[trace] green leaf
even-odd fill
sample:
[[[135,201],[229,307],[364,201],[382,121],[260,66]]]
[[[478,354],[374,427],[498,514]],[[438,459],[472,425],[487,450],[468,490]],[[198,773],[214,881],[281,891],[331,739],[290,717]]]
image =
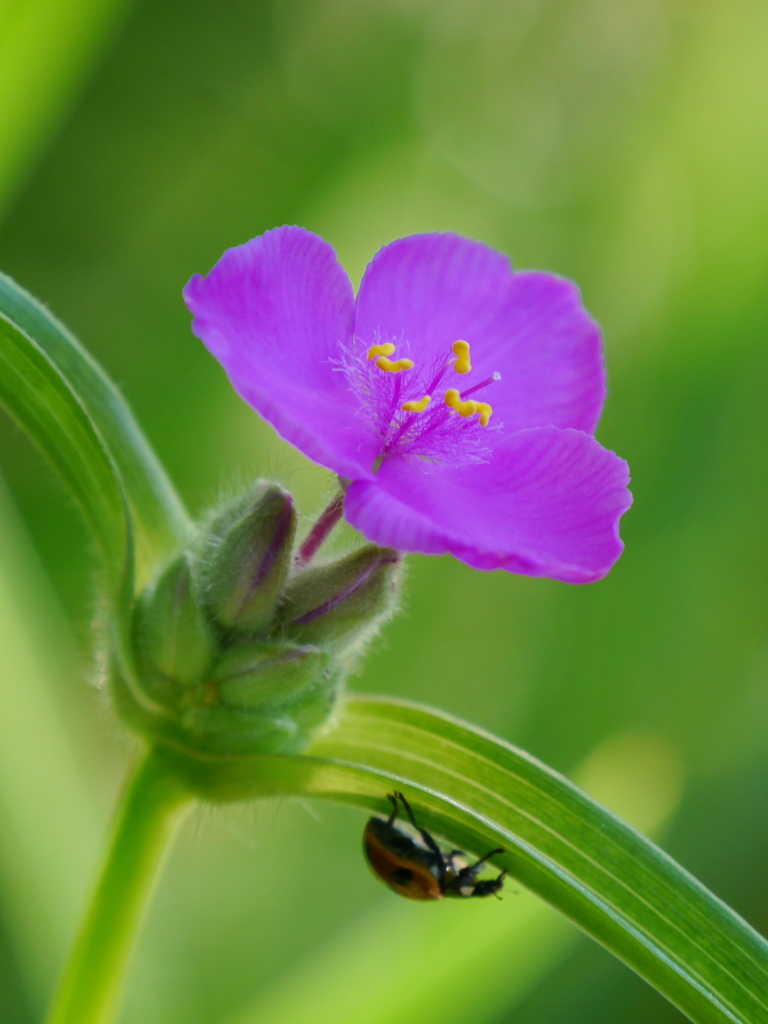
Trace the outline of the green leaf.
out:
[[[122,396],[100,367],[71,334],[43,306],[5,275],[0,274],[0,313],[6,317],[46,355],[92,421],[118,472],[132,515],[135,532],[139,576],[145,578],[157,562],[164,560],[180,548],[189,537],[191,527],[187,514],[163,467],[146,439]],[[61,443],[66,446],[69,442],[62,436]],[[49,443],[56,443],[52,434]]]
[[[148,704],[137,684],[129,632],[135,581],[135,565],[132,518],[124,494],[122,482],[104,442],[78,397],[46,353],[29,336],[0,314],[0,402],[48,458],[63,480],[84,515],[98,546],[106,574],[110,613],[106,621],[112,650],[118,659],[124,680],[140,705]]]
[[[47,580],[0,479],[0,737],[0,806],[3,812],[0,833],[0,865],[2,916],[38,1020],[57,976],[79,914],[100,844],[99,820],[87,785],[82,760],[86,724],[60,711],[62,682],[74,687],[77,664]]]
[[[384,893],[371,906],[331,934],[255,993],[253,1000],[226,1019],[226,1024],[290,1024],[307,1019],[316,1024],[394,1024],[416,1020],[421,1024],[491,1024],[514,1019],[519,1004],[547,983],[546,978],[573,952],[581,932],[573,924],[529,891],[511,882],[498,900],[448,901],[433,911]],[[627,816],[646,835],[658,830],[673,812],[682,793],[682,774],[671,745],[653,735],[636,732],[613,734],[602,741],[575,770],[577,780],[594,798],[595,792],[605,794],[614,813]],[[366,872],[360,864],[357,881],[362,881]]]
[[[30,338],[4,317],[0,316],[0,402],[22,428],[41,449],[56,469],[83,513],[97,543],[113,587],[117,587],[124,571],[128,541],[126,513],[121,484],[108,453],[89,416],[67,382],[48,357]]]
[[[652,843],[614,816],[561,776],[515,747],[439,712],[400,701],[350,696],[334,727],[302,757],[212,758],[191,764],[170,748],[164,751],[202,797],[216,800],[292,794],[325,798],[388,814],[387,792],[401,787],[415,806],[420,822],[450,843],[478,855],[501,845],[507,852],[493,859],[526,887],[554,906],[641,975],[697,1024],[764,1024],[768,1019],[768,943],[747,924]]]

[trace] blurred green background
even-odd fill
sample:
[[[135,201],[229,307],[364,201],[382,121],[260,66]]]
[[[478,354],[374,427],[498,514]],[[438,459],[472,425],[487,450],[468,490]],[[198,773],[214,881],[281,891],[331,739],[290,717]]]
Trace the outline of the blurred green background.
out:
[[[411,558],[404,613],[376,645],[355,687],[428,701],[495,731],[574,777],[646,831],[758,928],[768,928],[768,289],[768,4],[759,0],[195,0],[0,0],[0,267],[49,304],[117,379],[194,511],[261,474],[290,486],[308,517],[321,506],[331,480],[277,440],[237,398],[192,333],[179,292],[191,273],[208,269],[224,249],[280,223],[300,223],[329,239],[356,280],[377,247],[408,232],[449,228],[508,251],[517,267],[543,267],[575,278],[605,331],[611,393],[598,437],[631,461],[635,505],[624,521],[625,555],[607,580],[586,588],[474,571],[450,559]],[[447,1024],[670,1024],[683,1018],[625,968],[525,893],[475,905],[413,906],[383,890],[359,855],[362,816],[348,810],[283,802],[195,814],[172,856],[132,972],[124,1020],[133,1024],[378,1024],[408,1021]],[[72,933],[117,789],[134,749],[88,682],[95,594],[90,543],[74,509],[47,466],[13,426],[2,419],[0,514],[0,1023],[38,1022]]]

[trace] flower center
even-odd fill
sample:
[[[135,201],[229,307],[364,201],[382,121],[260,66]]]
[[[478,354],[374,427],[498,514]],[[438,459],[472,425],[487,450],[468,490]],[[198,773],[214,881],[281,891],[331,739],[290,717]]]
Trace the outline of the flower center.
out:
[[[467,388],[461,378],[471,373],[470,346],[466,340],[457,340],[451,347],[451,354],[438,358],[432,366],[418,367],[408,357],[394,358],[397,346],[392,342],[371,345],[366,354],[345,350],[340,366],[361,403],[362,410],[370,416],[380,447],[377,466],[388,456],[408,455],[443,464],[456,464],[487,461],[490,451],[487,429],[494,410],[489,403],[471,397],[502,378],[498,373]]]

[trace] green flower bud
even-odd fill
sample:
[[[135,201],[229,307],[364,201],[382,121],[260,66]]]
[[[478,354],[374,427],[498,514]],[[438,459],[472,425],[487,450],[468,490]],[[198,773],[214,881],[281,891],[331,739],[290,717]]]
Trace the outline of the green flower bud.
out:
[[[277,486],[265,484],[232,505],[202,531],[190,550],[176,558],[137,599],[132,626],[134,656],[116,665],[110,681],[116,709],[132,728],[146,736],[194,778],[214,778],[224,762],[235,774],[248,772],[252,755],[299,753],[331,714],[355,654],[395,608],[400,571],[399,553],[371,545],[318,568],[298,569],[291,556],[297,520],[291,496]]]
[[[209,539],[213,549],[205,559],[202,569],[206,604],[216,622],[227,631],[243,636],[253,636],[265,633],[271,625],[291,564],[292,547],[296,528],[296,514],[291,496],[278,486],[268,485],[237,503],[214,523]]]
[[[239,645],[226,651],[219,660],[212,675],[213,682],[217,685],[221,701],[225,705],[253,710],[287,703],[324,673],[328,665],[329,655],[316,647],[272,642],[254,642]]]
[[[393,612],[396,606],[401,564],[400,556],[396,550],[369,545],[337,561],[302,572],[289,582],[285,590],[279,618],[286,636],[301,643],[309,643],[339,651],[347,649],[369,637]]]
[[[143,593],[137,604],[133,625],[133,639],[143,684],[150,696],[166,706],[178,700],[180,691],[199,682],[209,670],[216,653],[215,639],[200,604],[188,557],[183,555],[170,564],[154,584]]]
[[[113,693],[119,711],[134,728],[186,751],[188,755],[277,753],[296,752],[308,742],[312,732],[328,718],[336,699],[343,673],[329,652],[308,644],[301,645],[286,639],[250,640],[228,645],[226,638],[217,637],[195,583],[194,562],[186,554],[172,563],[138,600],[133,623],[133,638],[138,674],[135,694],[118,673],[113,678]],[[142,692],[151,700],[144,703]]]
[[[183,728],[198,749],[217,754],[278,753],[296,752],[305,745],[312,730],[326,720],[331,711],[338,692],[338,670],[334,671],[329,654],[314,647],[272,642],[240,644],[224,653],[208,681],[204,698],[185,709],[182,719]]]

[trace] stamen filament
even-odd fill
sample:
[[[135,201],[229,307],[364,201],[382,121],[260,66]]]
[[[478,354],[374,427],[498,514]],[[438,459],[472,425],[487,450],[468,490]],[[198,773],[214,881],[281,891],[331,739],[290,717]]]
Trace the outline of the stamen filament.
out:
[[[394,377],[394,385],[392,391],[392,397],[389,410],[389,419],[391,420],[396,414],[400,405],[403,379],[399,374]]]
[[[498,381],[501,380],[501,374],[495,371],[494,374],[481,383],[475,385],[461,393],[461,397],[464,401],[469,396]]]
[[[403,438],[409,439],[409,443],[421,443],[424,438],[448,425],[448,421],[455,411],[465,420],[478,414],[480,426],[487,427],[493,412],[492,406],[487,403],[468,399],[472,395],[501,379],[501,373],[495,372],[488,378],[462,392],[455,388],[449,388],[443,393],[444,402],[433,403],[432,399],[444,378],[452,372],[464,374],[471,371],[469,342],[458,340],[452,344],[452,351],[456,358],[447,357],[442,365],[434,371],[434,376],[423,397],[411,399],[401,404],[401,377],[396,377],[387,404],[389,408],[387,418],[393,433],[386,441],[381,458],[388,453],[397,450]],[[387,357],[394,353],[394,345],[377,345],[369,349],[369,360],[374,358],[377,368],[398,374],[401,370],[411,369],[415,364],[409,359],[391,360]],[[424,414],[417,421],[409,415],[397,420],[397,412],[409,414],[416,413]]]
[[[448,360],[437,373],[428,387],[427,392],[430,396],[434,395],[436,389],[450,368],[450,362]]]

